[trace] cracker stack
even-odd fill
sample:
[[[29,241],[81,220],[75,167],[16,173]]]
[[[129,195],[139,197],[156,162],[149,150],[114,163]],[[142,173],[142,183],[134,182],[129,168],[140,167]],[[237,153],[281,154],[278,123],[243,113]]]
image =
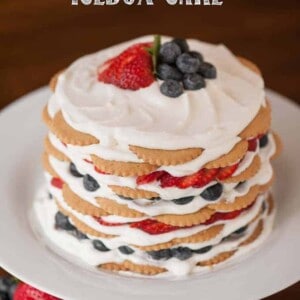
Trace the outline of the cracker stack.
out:
[[[63,220],[75,230],[79,249],[82,242],[91,244],[91,255],[97,256],[96,266],[104,270],[132,272],[147,275],[156,275],[160,273],[182,275],[211,267],[256,246],[270,230],[271,222],[274,212],[272,196],[269,192],[274,176],[270,161],[279,154],[281,146],[279,138],[271,129],[271,108],[268,100],[263,104],[254,118],[238,135],[239,141],[226,153],[206,163],[196,173],[176,176],[165,170],[195,161],[205,153],[205,148],[191,148],[174,150],[145,148],[135,145],[121,145],[136,157],[137,162],[105,159],[94,150],[102,143],[101,139],[72,127],[72,114],[56,105],[54,110],[50,100],[43,112],[43,119],[50,132],[45,139],[45,151],[43,157],[43,164],[47,179],[48,189],[57,207],[56,226],[57,230],[67,229],[59,223]],[[241,63],[261,76],[259,69],[247,60],[240,59]],[[54,93],[58,87],[57,75],[50,84]],[[110,146],[105,146],[108,152]]]

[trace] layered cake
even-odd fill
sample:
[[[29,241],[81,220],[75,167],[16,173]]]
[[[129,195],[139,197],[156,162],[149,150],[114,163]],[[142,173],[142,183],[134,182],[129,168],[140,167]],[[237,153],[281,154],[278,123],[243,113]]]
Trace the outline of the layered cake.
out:
[[[270,190],[274,177],[271,160],[279,154],[281,146],[279,137],[271,129],[271,107],[264,90],[264,82],[259,68],[249,60],[233,55],[224,45],[213,45],[199,41],[146,36],[101,51],[81,58],[53,78],[50,83],[53,93],[43,112],[43,118],[49,130],[45,140],[43,163],[49,196],[40,198],[35,204],[35,210],[44,233],[59,247],[86,264],[99,269],[132,274],[159,276],[172,275],[180,276],[212,269],[216,265],[229,261],[257,247],[270,234],[274,216],[274,203]]]

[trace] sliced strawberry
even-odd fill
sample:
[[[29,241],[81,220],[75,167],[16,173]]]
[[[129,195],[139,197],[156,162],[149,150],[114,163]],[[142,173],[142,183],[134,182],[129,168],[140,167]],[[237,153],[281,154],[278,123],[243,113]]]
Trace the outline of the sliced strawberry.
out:
[[[60,178],[55,177],[57,178],[53,177],[51,180],[51,185],[59,189],[62,189],[64,184],[64,180],[63,182]]]
[[[198,188],[202,187],[206,185],[213,180],[218,173],[219,169],[214,168],[216,169],[202,169],[199,171],[191,175],[185,176],[181,178],[177,186],[182,189],[184,189],[190,187]]]
[[[224,180],[230,177],[237,169],[239,165],[239,163],[236,164],[231,166],[225,167],[220,169],[216,177],[219,180]]]
[[[16,288],[15,292],[14,293],[13,300],[59,300],[59,298],[52,296],[33,287],[25,283],[19,283]]]
[[[133,223],[129,226],[132,228],[136,228],[153,235],[161,234],[169,232],[174,231],[180,228],[180,227],[165,224],[154,220],[149,219],[138,222],[134,223]]]
[[[167,172],[163,171],[157,171],[149,174],[143,175],[137,177],[136,182],[138,185],[151,183],[152,182],[160,179],[163,175],[168,174]]]
[[[254,152],[255,150],[256,152],[257,144],[257,138],[253,138],[255,139],[248,140],[248,151]]]
[[[112,84],[119,87],[123,89],[136,90],[147,87],[153,83],[155,79],[153,73],[153,65],[152,58],[150,54],[146,49],[151,47],[153,43],[140,43],[132,46],[123,52],[118,56],[104,63],[104,65],[100,67],[98,76],[98,80],[105,83]]]
[[[93,217],[98,223],[104,226],[120,226],[128,224],[126,223],[117,223],[107,222],[105,221],[101,218],[97,217]]]
[[[168,187],[172,187],[177,186],[181,178],[180,177],[176,177],[171,175],[168,173],[167,173],[162,176],[161,175],[160,182],[160,186],[164,188]]]

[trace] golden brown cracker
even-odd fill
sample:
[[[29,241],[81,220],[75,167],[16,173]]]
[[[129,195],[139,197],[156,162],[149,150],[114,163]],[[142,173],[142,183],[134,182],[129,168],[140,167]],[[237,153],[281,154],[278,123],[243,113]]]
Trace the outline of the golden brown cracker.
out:
[[[137,176],[144,175],[150,173],[154,171],[159,167],[157,166],[146,163],[123,162],[121,161],[112,161],[103,159],[98,156],[94,155],[91,155],[92,160],[96,167],[100,170],[107,173],[115,175],[124,177],[131,176]]]
[[[138,218],[143,217],[146,215],[136,210],[132,209],[130,209],[127,205],[123,204],[120,204],[113,200],[107,199],[108,198],[97,197],[96,200],[103,210],[112,215],[113,215],[130,218]]]
[[[45,151],[50,155],[61,161],[71,162],[70,161],[70,159],[63,153],[53,146],[53,145],[50,140],[48,136],[45,137],[44,143]]]
[[[261,134],[265,134],[269,129],[271,125],[271,107],[268,101],[267,102],[266,107],[262,106],[261,107],[257,114],[254,118],[248,125],[239,135],[242,139],[248,139],[256,137]]]
[[[235,176],[230,177],[224,180],[221,181],[224,183],[236,183],[245,181],[251,178],[256,175],[259,170],[261,166],[261,161],[259,155],[256,155],[253,159],[252,163],[243,171],[239,174]]]
[[[60,111],[54,116],[50,129],[63,143],[73,145],[82,146],[86,146],[99,143],[99,140],[93,136],[89,134],[78,131],[71,127],[65,120],[61,111]]]
[[[271,159],[275,159],[282,153],[283,149],[283,145],[282,141],[280,137],[277,133],[273,132],[272,133],[275,143],[276,147],[276,151],[275,152],[272,156]]]
[[[261,234],[263,230],[263,222],[261,219],[251,235],[244,241],[242,243],[241,242],[239,246],[245,246],[250,244],[256,240]]]
[[[237,196],[233,202],[228,202],[224,200],[222,200],[218,202],[213,204],[209,204],[207,207],[214,210],[219,211],[229,212],[231,211],[240,210],[247,207],[253,203],[256,199],[260,192],[260,188],[258,185],[251,187],[248,193],[242,196],[238,197]]]
[[[150,265],[139,265],[127,260],[122,263],[106,263],[99,266],[99,268],[107,270],[116,272],[121,271],[128,271],[141,274],[144,275],[156,275],[168,271],[164,268]]]
[[[52,119],[49,114],[48,109],[48,105],[45,105],[42,112],[42,119],[44,123],[45,123],[48,128],[51,128],[52,123]]]
[[[63,73],[64,71],[65,70],[60,70],[62,71],[57,72],[51,79],[49,83],[49,86],[52,91],[55,92],[56,87],[59,75]]]
[[[99,217],[108,215],[108,213],[104,210],[84,200],[72,191],[68,185],[64,183],[63,189],[62,191],[65,202],[74,210],[84,215],[91,215],[89,216]]]
[[[236,144],[232,149],[231,151],[215,160],[208,162],[204,167],[208,169],[224,167],[232,165],[242,159],[245,155],[248,149],[248,142],[244,140],[242,140]]]
[[[113,238],[117,236],[115,235],[111,235],[100,232],[92,228],[80,220],[76,217],[70,212],[62,207],[56,199],[56,204],[58,208],[59,211],[70,219],[74,226],[81,232],[85,234],[100,238]]]
[[[262,73],[258,66],[251,61],[243,57],[237,56],[237,57],[242,64],[249,69],[255,73],[261,76],[262,74]]]
[[[170,248],[176,245],[188,243],[198,243],[207,241],[214,238],[215,237],[223,230],[224,226],[225,225],[214,225],[207,229],[199,232],[190,236],[180,238],[176,238],[168,242],[153,245],[147,246],[142,246],[132,245],[135,247],[140,249],[144,251],[156,251]]]
[[[168,214],[156,216],[155,219],[158,221],[169,225],[181,227],[187,227],[200,224],[208,220],[215,212],[214,210],[206,207],[202,208],[198,212],[189,214],[181,215]]]
[[[268,209],[268,215],[271,215],[274,209],[274,202],[272,194],[269,194],[267,199]]]
[[[211,266],[222,262],[228,259],[234,255],[236,251],[235,249],[235,251],[231,251],[223,252],[217,255],[210,259],[203,261],[198,262],[197,265],[202,267]]]
[[[51,165],[50,163],[48,154],[45,151],[42,156],[42,163],[44,170],[52,176],[57,178],[61,178],[60,177],[58,174]]]
[[[118,195],[126,198],[137,199],[151,199],[158,198],[159,196],[159,194],[155,192],[144,190],[138,189],[134,189],[127,187],[123,186],[109,185],[109,187],[114,193]]]
[[[183,164],[192,160],[200,156],[204,149],[198,148],[192,148],[177,150],[171,150],[151,149],[135,146],[130,145],[129,148],[132,152],[136,154],[138,158],[142,159],[143,161],[151,164],[160,166],[162,165],[167,166],[174,165]]]

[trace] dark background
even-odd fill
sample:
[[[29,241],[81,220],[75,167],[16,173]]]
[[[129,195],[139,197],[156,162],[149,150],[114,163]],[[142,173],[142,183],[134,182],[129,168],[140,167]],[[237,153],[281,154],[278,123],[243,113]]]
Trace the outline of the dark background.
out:
[[[71,6],[71,0],[0,0],[0,109],[22,95],[48,83],[50,77],[57,71],[65,67],[77,58],[87,53],[93,52],[112,44],[142,35],[156,33],[185,37],[192,37],[215,43],[223,42],[235,53],[253,60],[262,69],[267,86],[291,98],[300,103],[300,0],[224,0],[223,6],[171,6],[162,0],[154,0],[155,6],[129,6],[125,5],[109,6]],[[300,283],[268,299],[300,299]]]

